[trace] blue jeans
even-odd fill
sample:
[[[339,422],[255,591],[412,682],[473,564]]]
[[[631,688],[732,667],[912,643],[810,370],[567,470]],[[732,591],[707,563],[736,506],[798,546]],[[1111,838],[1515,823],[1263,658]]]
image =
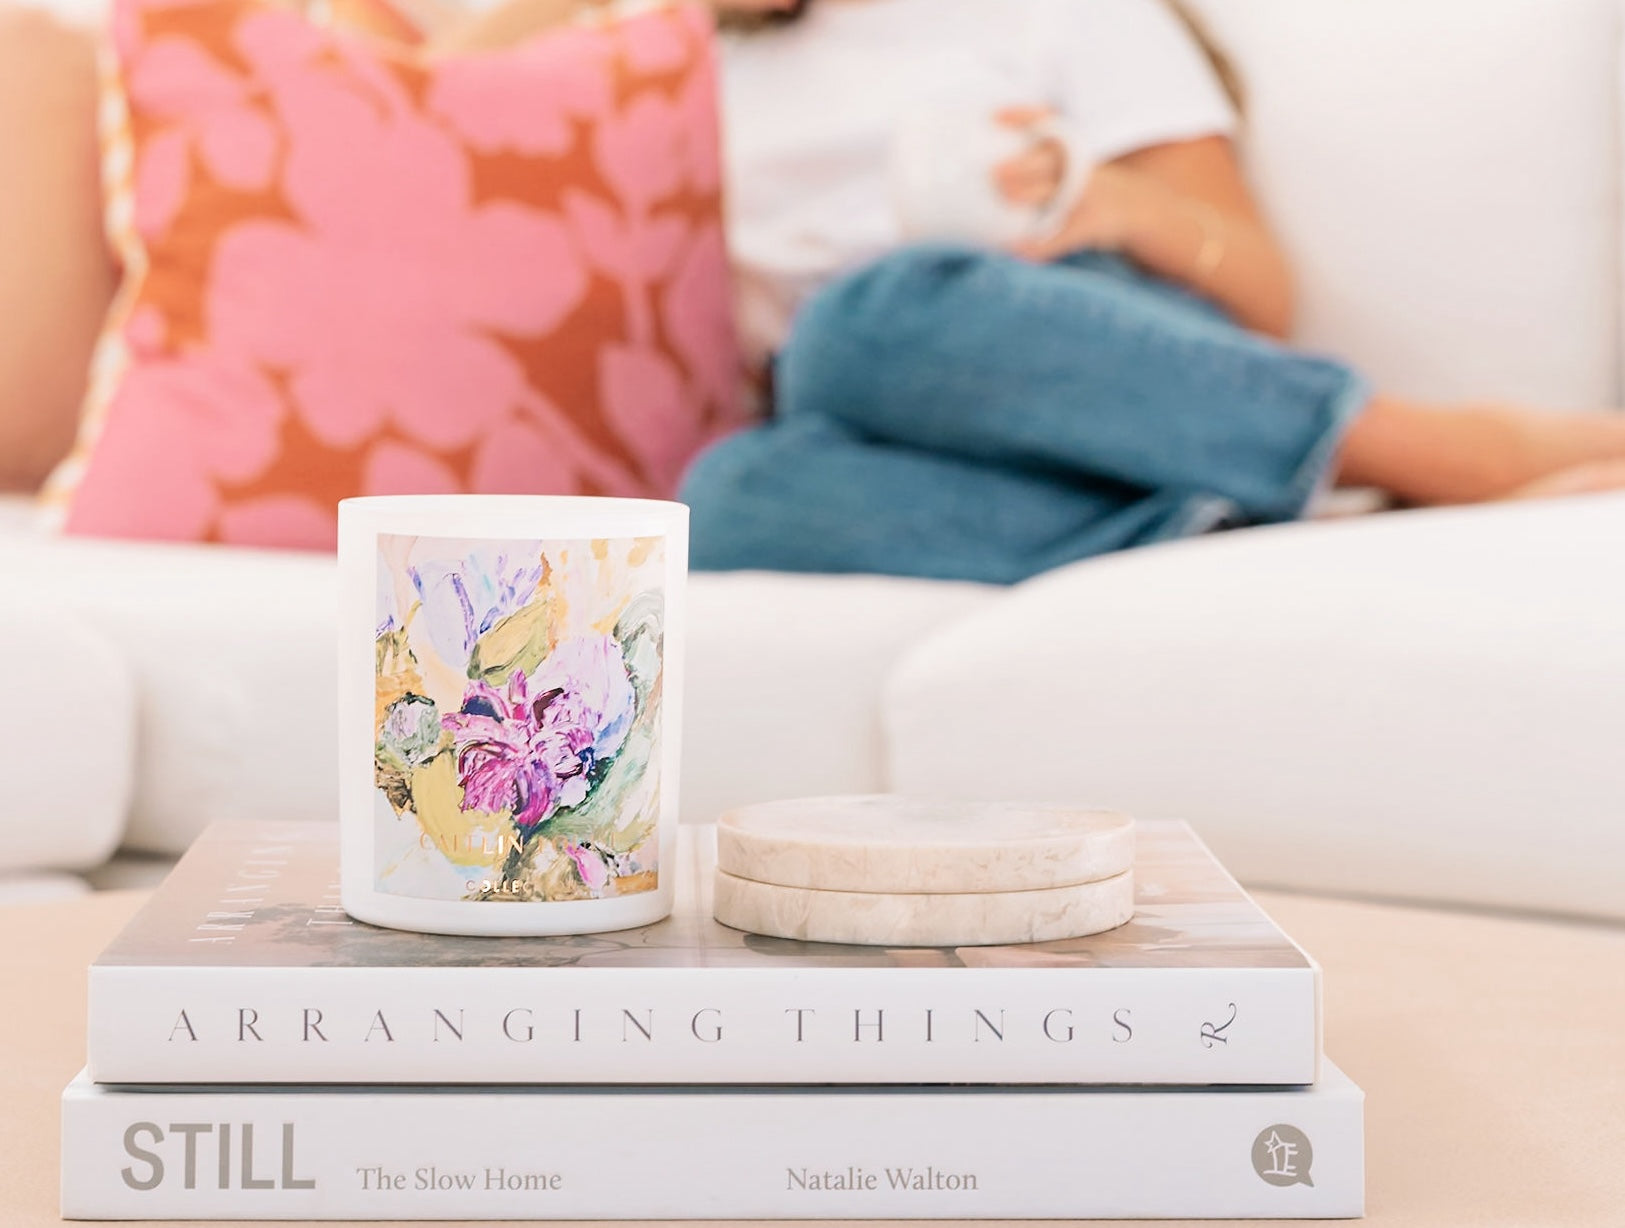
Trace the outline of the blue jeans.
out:
[[[1342,365],[1293,352],[1241,329],[1210,304],[1108,255],[1084,251],[1047,267],[978,249],[933,245],[903,249],[827,287],[805,306],[775,367],[775,419],[715,444],[694,462],[679,496],[692,507],[692,565],[697,569],[862,572],[1010,583],[1076,559],[1229,526],[1297,518],[1327,473],[1346,425],[1368,400],[1364,382]]]

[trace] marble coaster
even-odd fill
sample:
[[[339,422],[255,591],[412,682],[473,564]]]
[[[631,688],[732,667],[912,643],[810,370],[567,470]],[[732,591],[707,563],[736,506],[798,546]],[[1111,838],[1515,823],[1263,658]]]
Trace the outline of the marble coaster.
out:
[[[1004,803],[955,802],[893,795],[873,795],[786,800],[743,807],[720,816],[717,832],[718,868],[731,875],[764,883],[826,891],[947,894],[1024,891],[1076,885],[1112,878],[1131,868],[1134,854],[1133,819],[1113,812]]]
[[[815,890],[766,884],[718,871],[715,877],[714,915],[722,924],[752,933],[804,941],[863,945],[936,947],[1021,944],[1079,937],[1104,932],[1126,923],[1133,916],[1133,872],[1129,871],[1101,881],[1030,891],[947,894],[901,894]]]

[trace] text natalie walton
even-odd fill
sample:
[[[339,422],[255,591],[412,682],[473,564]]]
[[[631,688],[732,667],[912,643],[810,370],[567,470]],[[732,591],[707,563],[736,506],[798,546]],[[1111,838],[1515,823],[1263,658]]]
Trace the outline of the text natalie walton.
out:
[[[918,1167],[883,1167],[873,1170],[860,1166],[848,1166],[843,1169],[816,1169],[804,1167],[786,1168],[786,1189],[794,1191],[829,1192],[891,1190],[909,1192],[951,1191],[956,1192],[978,1191],[977,1175],[972,1172],[950,1172],[932,1166]]]

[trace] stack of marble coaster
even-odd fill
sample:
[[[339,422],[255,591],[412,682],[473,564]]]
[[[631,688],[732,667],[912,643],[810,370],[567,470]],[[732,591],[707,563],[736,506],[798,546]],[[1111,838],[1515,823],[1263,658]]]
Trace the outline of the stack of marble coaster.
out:
[[[1010,804],[959,803],[882,795],[789,800],[744,807],[724,815],[718,822],[714,907],[717,920],[734,928],[768,936],[818,942],[895,946],[1007,945],[1074,938],[1115,929],[1133,917],[1134,824],[1129,817],[1113,812]]]

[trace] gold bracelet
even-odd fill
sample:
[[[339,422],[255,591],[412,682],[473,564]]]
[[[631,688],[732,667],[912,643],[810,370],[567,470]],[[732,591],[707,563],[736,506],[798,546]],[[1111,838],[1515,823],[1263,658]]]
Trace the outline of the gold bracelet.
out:
[[[1224,236],[1222,218],[1214,207],[1204,202],[1193,202],[1195,216],[1202,231],[1203,241],[1196,259],[1193,277],[1195,284],[1205,284],[1219,268],[1228,252]]]

